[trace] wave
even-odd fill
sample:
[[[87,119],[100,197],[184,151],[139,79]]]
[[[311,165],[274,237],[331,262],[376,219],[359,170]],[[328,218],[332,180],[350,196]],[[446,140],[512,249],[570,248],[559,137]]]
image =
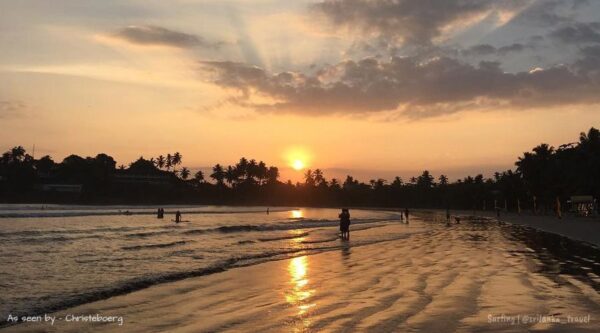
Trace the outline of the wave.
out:
[[[145,230],[150,229],[165,228],[165,226],[139,226],[137,227],[107,227],[84,229],[51,229],[13,231],[0,232],[0,237],[25,236],[35,236],[49,234],[78,234],[83,233],[106,232],[117,232],[126,231]]]
[[[262,242],[266,242],[283,240],[300,238],[308,236],[311,233],[307,232],[306,232],[298,234],[277,237],[267,238],[259,238],[258,241]]]
[[[9,241],[17,242],[35,244],[35,243],[56,242],[67,242],[74,241],[82,239],[89,239],[93,238],[98,239],[105,237],[98,235],[87,235],[85,236],[79,236],[75,237],[65,236],[38,237],[28,237],[12,239]]]
[[[340,224],[338,220],[314,219],[302,219],[300,220],[288,221],[284,222],[258,225],[241,225],[221,226],[213,228],[199,229],[193,229],[182,232],[184,234],[191,235],[195,234],[218,233],[254,232],[271,231],[280,231],[300,229],[309,229],[323,227],[334,227]],[[387,218],[389,219],[357,219],[352,221],[353,225],[364,225],[395,220]],[[303,237],[301,236],[295,235],[293,236],[284,236],[290,238]],[[278,239],[267,239],[263,241],[276,240],[280,240]]]
[[[327,251],[343,249],[349,245],[339,243],[335,245],[323,246],[314,248],[292,249],[284,249],[252,254],[234,256],[207,266],[185,271],[172,272],[148,275],[121,282],[114,285],[70,295],[53,295],[44,298],[48,300],[45,304],[36,299],[35,306],[30,307],[26,311],[13,311],[19,317],[26,315],[33,315],[41,313],[50,313],[85,304],[136,291],[160,284],[222,272],[232,268],[243,267],[270,261],[286,259],[296,256],[315,254]],[[412,234],[403,234],[383,239],[353,242],[352,247],[356,247],[406,238]],[[174,246],[185,243],[184,241],[169,243],[148,245],[144,247],[161,247]],[[0,328],[11,325],[3,317],[0,321]],[[133,249],[142,248],[141,247],[129,247]],[[59,298],[60,300],[52,301]]]
[[[326,243],[334,241],[336,241],[341,238],[340,237],[336,235],[337,236],[325,239],[321,239],[308,241],[302,241],[301,244],[311,244]]]
[[[170,230],[166,230],[162,231],[157,231],[145,232],[126,234],[125,237],[128,238],[143,238],[155,236],[165,234],[172,233],[172,231]]]
[[[167,243],[151,244],[143,245],[129,246],[121,247],[121,249],[126,250],[139,250],[143,249],[160,248],[172,247],[174,246],[186,244],[186,241],[176,241],[174,242]]]

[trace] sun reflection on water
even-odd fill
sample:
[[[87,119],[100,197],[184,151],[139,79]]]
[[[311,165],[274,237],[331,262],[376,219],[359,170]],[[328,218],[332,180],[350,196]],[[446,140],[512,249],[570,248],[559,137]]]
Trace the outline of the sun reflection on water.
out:
[[[291,217],[294,218],[303,218],[303,212],[300,210],[292,210],[291,213]]]
[[[307,275],[308,271],[308,256],[303,256],[292,259],[288,267],[288,271],[290,275],[291,290],[286,295],[286,301],[290,304],[297,306],[299,316],[304,315],[308,310],[316,305],[309,301],[315,290],[309,288],[309,280]]]

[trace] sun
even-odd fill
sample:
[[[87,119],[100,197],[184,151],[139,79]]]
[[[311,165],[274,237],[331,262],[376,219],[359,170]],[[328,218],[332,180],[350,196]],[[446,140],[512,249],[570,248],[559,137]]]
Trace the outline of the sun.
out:
[[[305,163],[301,160],[299,159],[295,159],[292,164],[292,168],[298,171],[304,169],[305,165]]]
[[[282,156],[286,163],[289,168],[295,171],[300,171],[305,169],[309,167],[313,159],[313,155],[310,150],[304,147],[300,146],[291,146],[284,152]]]

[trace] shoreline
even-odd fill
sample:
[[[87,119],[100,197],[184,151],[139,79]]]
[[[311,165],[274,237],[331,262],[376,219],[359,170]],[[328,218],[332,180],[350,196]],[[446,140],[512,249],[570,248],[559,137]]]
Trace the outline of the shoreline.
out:
[[[551,233],[566,237],[576,241],[584,242],[597,248],[600,248],[600,217],[586,217],[564,216],[560,219],[553,215],[545,215],[519,214],[502,212],[499,218],[497,218],[495,212],[476,211],[475,215],[468,211],[451,211],[451,215],[469,216],[475,216],[494,219],[502,222],[525,227],[530,227],[540,231]]]
[[[547,275],[548,263],[539,260],[538,254],[521,241],[507,238],[498,223],[466,223],[448,229],[441,223],[421,223],[418,217],[413,223],[390,226],[407,230],[426,228],[424,233],[415,233],[404,239],[354,247],[351,240],[335,250],[231,269],[223,272],[161,284],[126,294],[52,313],[56,317],[97,315],[122,317],[124,327],[114,323],[58,322],[52,326],[41,323],[27,323],[1,328],[1,332],[72,332],[89,331],[120,332],[124,329],[133,332],[166,332],[263,331],[267,332],[300,331],[358,331],[371,332],[392,331],[461,332],[493,330],[500,332],[543,330],[560,332],[593,331],[600,328],[597,318],[585,324],[521,323],[517,326],[488,322],[489,315],[552,314],[584,315],[600,311],[600,298],[594,289],[569,275]],[[567,313],[562,307],[568,303]],[[353,237],[361,237],[357,231]]]

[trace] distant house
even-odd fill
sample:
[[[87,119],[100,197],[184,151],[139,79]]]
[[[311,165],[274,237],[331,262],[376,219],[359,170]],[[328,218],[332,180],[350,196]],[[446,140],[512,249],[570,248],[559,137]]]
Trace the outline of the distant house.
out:
[[[597,203],[596,199],[592,196],[588,195],[582,195],[580,196],[571,196],[569,201],[570,205],[570,211],[578,215],[583,216],[588,216],[594,214]]]
[[[80,184],[42,184],[40,189],[44,192],[50,192],[71,193],[81,193],[82,191],[83,186]]]

